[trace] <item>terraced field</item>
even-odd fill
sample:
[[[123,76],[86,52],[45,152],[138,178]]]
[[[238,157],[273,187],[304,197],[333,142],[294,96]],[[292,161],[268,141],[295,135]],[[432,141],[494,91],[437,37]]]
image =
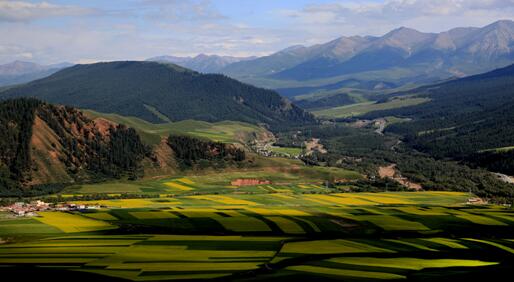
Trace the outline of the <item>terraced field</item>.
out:
[[[132,281],[193,280],[215,279],[237,281],[261,281],[336,280],[355,281],[412,279],[418,281],[432,281],[443,276],[458,277],[479,277],[491,272],[509,274],[514,258],[514,211],[500,206],[468,206],[464,204],[470,195],[465,193],[441,192],[340,193],[320,194],[300,193],[301,187],[296,192],[249,194],[207,194],[157,198],[80,201],[76,203],[102,204],[102,209],[71,212],[50,212],[31,219],[13,218],[6,214],[0,214],[0,238],[8,242],[0,245],[0,266],[12,266],[7,271],[13,271],[31,266],[39,266],[36,270],[58,270],[73,278],[92,274]],[[187,178],[176,178],[173,182],[188,186],[195,185],[197,181]],[[30,275],[22,272],[21,277]]]

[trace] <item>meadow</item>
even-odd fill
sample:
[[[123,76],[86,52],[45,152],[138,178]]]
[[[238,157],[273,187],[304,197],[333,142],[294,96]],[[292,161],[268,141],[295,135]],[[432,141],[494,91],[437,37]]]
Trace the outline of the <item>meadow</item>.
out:
[[[405,98],[393,99],[389,101],[381,103],[375,102],[366,102],[343,106],[323,110],[312,112],[317,116],[329,118],[343,118],[362,115],[373,111],[386,110],[393,109],[421,104],[430,101],[429,99],[425,98],[414,98],[409,97]]]
[[[190,135],[196,137],[208,139],[214,141],[230,143],[237,143],[244,139],[247,135],[255,133],[258,134],[265,131],[261,127],[247,123],[232,121],[224,121],[213,123],[195,120],[186,120],[175,122],[170,122],[158,124],[151,123],[135,117],[130,117],[113,114],[109,114],[101,113],[89,110],[83,112],[91,118],[103,118],[118,124],[124,124],[135,129],[140,135],[144,142],[151,145],[159,144],[162,138],[168,137],[170,134],[181,135]]]

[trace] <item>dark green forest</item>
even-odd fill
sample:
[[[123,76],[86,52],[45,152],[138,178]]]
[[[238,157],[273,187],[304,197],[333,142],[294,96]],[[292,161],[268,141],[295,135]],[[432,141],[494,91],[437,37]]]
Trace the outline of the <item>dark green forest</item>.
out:
[[[191,119],[201,120],[210,122],[228,120],[256,123],[265,123],[272,126],[276,124],[297,124],[314,122],[312,115],[299,108],[271,90],[263,89],[248,85],[222,75],[212,74],[202,74],[176,66],[152,62],[144,62],[126,61],[73,66],[58,72],[48,77],[5,91],[0,97],[10,98],[15,97],[34,97],[49,102],[89,109],[106,113],[116,113],[127,116],[135,116],[154,123],[164,122],[152,109],[154,108],[172,121]]]
[[[482,156],[482,152],[499,148],[512,146],[514,138],[514,65],[491,72],[432,86],[420,88],[414,91],[417,96],[431,98],[430,102],[414,106],[370,113],[363,116],[370,119],[387,116],[394,116],[408,118],[413,118],[412,122],[394,124],[387,127],[386,132],[403,136],[402,140],[413,148],[420,151],[428,153],[438,159],[448,158],[458,160],[462,160],[471,165],[484,167],[499,172],[512,173],[513,159],[504,160],[512,155],[501,153],[486,153]]]
[[[20,182],[27,178],[27,173],[30,168],[31,163],[30,154],[30,140],[32,136],[32,126],[35,115],[35,109],[41,105],[41,102],[33,99],[17,99],[15,100],[10,100],[0,103],[0,192],[11,189],[16,189],[20,188]]]
[[[213,142],[208,140],[204,140],[188,136],[182,136],[170,135],[167,140],[168,144],[172,149],[174,151],[175,157],[181,168],[185,169],[194,167],[203,168],[212,167],[221,168],[235,163],[244,161],[246,157],[244,150],[237,148],[233,145],[219,142]]]

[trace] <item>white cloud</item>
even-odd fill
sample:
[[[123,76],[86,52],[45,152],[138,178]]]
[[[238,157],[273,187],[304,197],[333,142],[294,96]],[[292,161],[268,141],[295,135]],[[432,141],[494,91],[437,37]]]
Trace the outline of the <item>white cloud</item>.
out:
[[[149,20],[160,21],[164,20],[170,22],[197,22],[214,21],[226,19],[214,6],[210,0],[141,0],[140,4],[143,8],[142,11]]]
[[[481,26],[500,19],[514,19],[514,0],[389,0],[381,2],[362,1],[340,2],[308,5],[299,10],[287,10],[277,11],[280,15],[288,17],[306,30],[320,30],[322,34],[333,36],[338,32],[342,35],[368,34],[375,35],[380,35],[394,28],[401,26],[407,26],[425,31],[440,31],[459,26]]]
[[[22,1],[0,0],[0,21],[16,22],[19,21],[28,21],[52,17],[73,16],[80,16],[89,14],[93,14],[96,10],[76,6],[51,4],[47,2],[41,2],[35,3]]]

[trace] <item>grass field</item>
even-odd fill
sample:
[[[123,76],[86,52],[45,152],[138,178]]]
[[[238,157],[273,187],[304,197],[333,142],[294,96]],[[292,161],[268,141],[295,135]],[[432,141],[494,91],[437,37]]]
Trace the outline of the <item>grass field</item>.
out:
[[[426,98],[398,98],[387,102],[381,103],[371,102],[367,102],[332,108],[313,112],[317,116],[321,117],[336,118],[342,118],[347,117],[358,116],[369,112],[381,110],[385,110],[398,108],[417,105],[423,103],[430,101]]]
[[[158,144],[163,137],[167,137],[171,134],[182,135],[189,135],[221,142],[233,143],[238,142],[247,135],[255,133],[259,134],[265,131],[263,128],[247,123],[231,121],[225,121],[213,123],[193,120],[188,120],[158,124],[153,124],[135,117],[128,117],[115,114],[110,114],[100,113],[89,110],[83,110],[90,118],[104,118],[113,122],[124,124],[135,129],[140,135],[145,143],[150,144]]]

